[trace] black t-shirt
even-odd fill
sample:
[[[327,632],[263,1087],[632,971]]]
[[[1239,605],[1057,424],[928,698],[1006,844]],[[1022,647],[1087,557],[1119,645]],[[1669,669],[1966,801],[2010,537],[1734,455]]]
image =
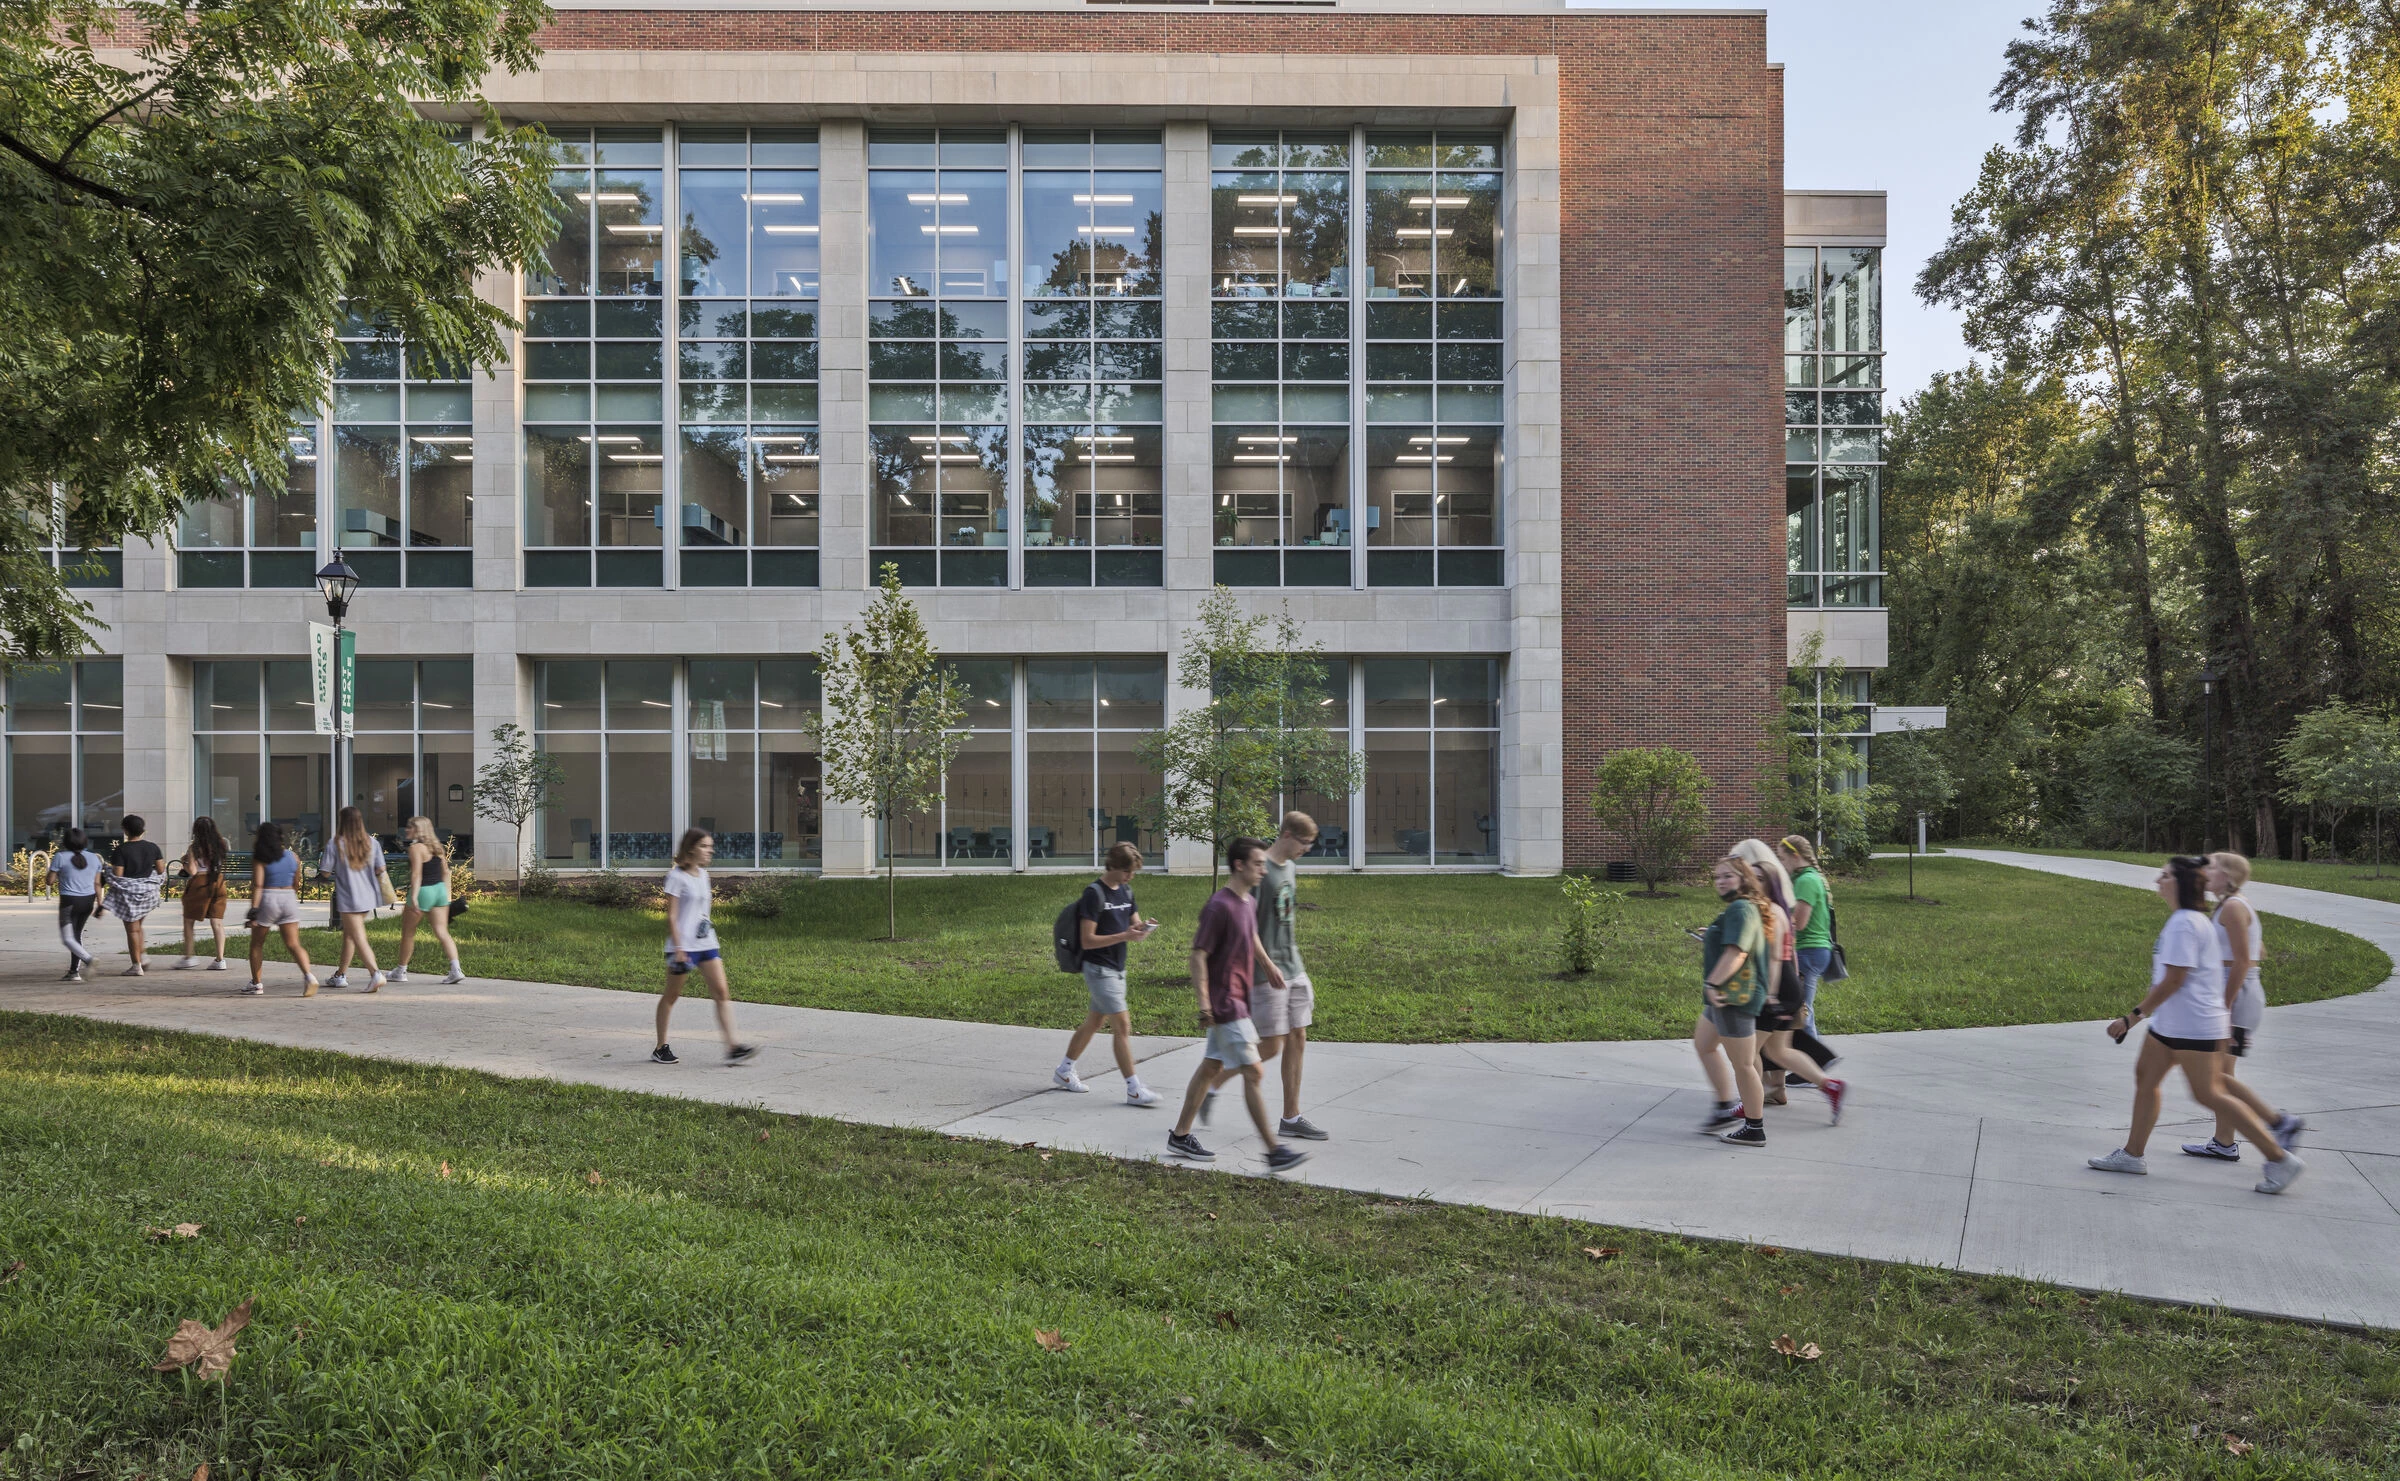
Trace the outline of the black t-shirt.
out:
[[[149,878],[155,874],[163,857],[163,851],[158,845],[146,839],[123,841],[117,848],[115,862],[127,879]]]
[[[1093,922],[1095,933],[1102,935],[1120,934],[1130,930],[1136,910],[1134,898],[1129,886],[1110,887],[1103,880],[1096,880],[1087,886],[1078,907],[1079,918]],[[1123,971],[1127,961],[1126,942],[1121,942],[1086,951],[1084,962]]]

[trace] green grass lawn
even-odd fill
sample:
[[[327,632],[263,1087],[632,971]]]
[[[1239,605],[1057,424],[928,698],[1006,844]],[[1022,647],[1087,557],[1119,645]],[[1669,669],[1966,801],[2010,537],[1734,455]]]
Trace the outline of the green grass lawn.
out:
[[[2400,1339],[2075,1295],[2038,1284],[1756,1249],[661,1099],[29,1015],[0,1016],[0,1478],[213,1477],[1368,1477],[1912,1478],[2389,1477],[2400,1463]],[[181,1318],[214,1321],[257,1298],[225,1387],[149,1370]],[[1824,1353],[1805,1363],[1770,1350],[1785,1334]],[[194,1238],[144,1236],[189,1221]]]
[[[1556,958],[1557,880],[1340,874],[1302,877],[1299,940],[1320,994],[1316,1037],[1353,1042],[1567,1041],[1669,1037],[1688,1032],[1698,1003],[1698,949],[1683,932],[1712,918],[1715,898],[1699,888],[1624,900],[1625,941],[1592,977],[1562,977]],[[2163,908],[2144,892],[1951,858],[1919,861],[1919,902],[1907,899],[1905,866],[1884,865],[1873,879],[1838,879],[1834,896],[1854,977],[1825,990],[1819,1023],[1833,1033],[2109,1018],[2140,992]],[[1037,1026],[1070,1026],[1086,1008],[1081,980],[1055,971],[1047,941],[1052,916],[1080,887],[1079,877],[999,876],[902,880],[900,943],[885,942],[882,884],[871,880],[801,881],[781,919],[750,920],[728,903],[719,914],[735,996],[752,1001]],[[457,933],[474,974],[655,992],[661,980],[664,917],[656,911],[605,910],[573,900],[479,900]],[[1208,891],[1206,879],[1157,877],[1137,882],[1140,905],[1165,927],[1131,954],[1130,997],[1139,1033],[1188,1033],[1193,1009],[1186,968],[1191,930]],[[2387,957],[2358,938],[2272,916],[2268,987],[2273,1002],[2305,1001],[2366,990],[2391,972]],[[439,972],[438,953],[421,937],[414,966]],[[373,937],[392,951],[398,927],[387,920]],[[333,949],[329,933],[311,933],[311,954]]]
[[[2307,862],[2272,859],[2252,859],[2252,879],[2269,883],[2320,890],[2400,903],[2400,855],[2385,860],[2379,874],[2371,862],[2355,863]],[[1999,843],[1960,843],[1956,847],[2003,849],[2018,852],[2059,856],[2099,858],[2157,866],[2164,863],[2165,853],[2022,847]]]

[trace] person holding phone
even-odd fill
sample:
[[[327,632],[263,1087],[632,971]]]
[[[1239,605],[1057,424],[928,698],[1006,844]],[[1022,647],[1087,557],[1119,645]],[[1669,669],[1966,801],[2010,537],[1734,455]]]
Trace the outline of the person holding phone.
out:
[[[2146,1176],[2145,1146],[2161,1109],[2161,1088],[2170,1070],[2180,1068],[2195,1099],[2216,1115],[2219,1127],[2249,1136],[2269,1162],[2255,1191],[2280,1195],[2306,1167],[2299,1155],[2281,1146],[2242,1100],[2224,1091],[2219,1075],[2232,1021],[2226,998],[2223,950],[2215,922],[2205,913],[2207,858],[2175,856],[2157,876],[2157,891],[2172,911],[2154,946],[2151,989],[2135,1008],[2105,1025],[2110,1037],[2121,1044],[2136,1024],[2151,1020],[2135,1065],[2135,1091],[2130,1132],[2120,1149],[2086,1160],[2096,1170]]]
[[[650,1058],[657,1064],[674,1064],[680,1061],[668,1043],[669,1016],[682,993],[685,975],[697,971],[712,994],[729,1065],[745,1062],[757,1053],[755,1046],[740,1043],[734,1034],[726,974],[712,918],[713,894],[707,867],[713,858],[713,835],[705,829],[691,828],[682,835],[664,884],[667,917],[666,976],[664,991],[656,1012],[656,1045]]]
[[[1158,1105],[1161,1097],[1141,1082],[1132,1052],[1126,982],[1127,945],[1147,939],[1157,925],[1139,915],[1129,883],[1144,859],[1136,845],[1120,841],[1107,852],[1103,875],[1088,885],[1076,908],[1089,1006],[1086,1017],[1072,1035],[1065,1056],[1054,1071],[1053,1087],[1073,1093],[1089,1093],[1076,1067],[1095,1034],[1104,1027],[1110,1031],[1115,1062],[1123,1078],[1127,1105],[1146,1108]]]

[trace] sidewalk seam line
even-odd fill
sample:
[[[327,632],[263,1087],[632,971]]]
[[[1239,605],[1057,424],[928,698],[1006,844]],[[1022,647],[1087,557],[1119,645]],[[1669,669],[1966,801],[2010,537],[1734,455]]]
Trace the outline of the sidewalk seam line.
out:
[[[1633,1126],[1673,1098],[1676,1093],[1675,1089],[1667,1089],[1658,1099],[1632,1117],[1571,1166],[1562,1170],[1526,1200],[1517,1206],[1518,1211],[1539,1212],[1539,1200],[1553,1188],[1597,1157]]]
[[[1953,1263],[1955,1268],[1964,1269],[1964,1252],[1969,1232],[1973,1200],[1979,1169],[1981,1137],[1986,1119],[1978,1116],[1976,1124],[1976,1142],[1970,1161],[1965,1199],[1963,1206],[1958,1251]]]

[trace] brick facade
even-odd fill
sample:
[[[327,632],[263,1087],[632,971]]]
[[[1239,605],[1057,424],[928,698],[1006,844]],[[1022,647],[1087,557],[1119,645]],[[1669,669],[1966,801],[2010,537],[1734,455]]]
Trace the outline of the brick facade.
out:
[[[1785,661],[1781,483],[1780,253],[1782,244],[1782,78],[1766,64],[1764,17],[1754,14],[1422,14],[1124,11],[670,11],[562,10],[541,39],[550,51],[1124,52],[1534,56],[1557,59],[1562,114],[1563,564],[1566,862],[1596,865],[1615,851],[1584,814],[1583,797],[1598,759],[1624,745],[1674,745],[1695,753],[1718,783],[1712,799],[1727,832],[1753,796],[1763,729]]]

